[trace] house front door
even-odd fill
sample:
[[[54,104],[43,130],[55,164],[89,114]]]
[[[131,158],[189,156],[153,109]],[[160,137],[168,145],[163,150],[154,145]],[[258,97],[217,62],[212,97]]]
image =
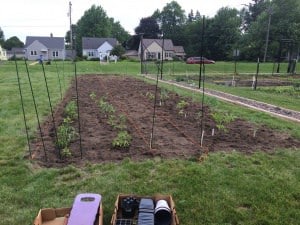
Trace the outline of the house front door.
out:
[[[161,53],[159,52],[158,52],[158,57],[159,61],[161,57]]]

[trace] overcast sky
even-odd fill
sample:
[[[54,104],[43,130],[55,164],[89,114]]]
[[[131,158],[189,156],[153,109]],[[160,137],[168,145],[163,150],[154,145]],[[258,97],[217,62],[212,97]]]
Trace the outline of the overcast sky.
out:
[[[6,0],[5,3],[1,1],[0,21],[0,26],[4,33],[6,39],[16,35],[21,41],[25,42],[26,36],[50,36],[50,32],[56,37],[64,37],[70,26],[70,20],[68,16],[69,6],[69,0]],[[162,10],[164,6],[173,0],[87,0],[71,0],[72,6],[72,23],[76,24],[79,19],[83,16],[84,12],[90,8],[93,4],[102,6],[108,16],[113,18],[120,23],[125,30],[132,34],[134,33],[134,28],[138,26],[141,18],[149,16],[157,9]],[[244,4],[249,4],[252,0],[176,0],[187,14],[193,9],[194,12],[199,11],[202,16],[213,17],[219,8],[227,6],[233,8],[241,9]]]

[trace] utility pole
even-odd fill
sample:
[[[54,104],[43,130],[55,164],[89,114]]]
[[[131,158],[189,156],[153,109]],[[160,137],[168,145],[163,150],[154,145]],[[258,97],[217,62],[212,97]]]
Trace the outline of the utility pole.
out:
[[[73,56],[73,39],[72,24],[72,19],[71,15],[72,9],[71,10],[72,4],[70,0],[69,5],[69,11],[70,25],[70,41],[72,53],[72,58]]]
[[[264,55],[263,62],[266,62],[267,51],[268,49],[269,38],[270,26],[271,22],[272,8],[270,5],[267,10],[268,16],[269,14],[268,19],[268,23],[267,30],[266,41]]]

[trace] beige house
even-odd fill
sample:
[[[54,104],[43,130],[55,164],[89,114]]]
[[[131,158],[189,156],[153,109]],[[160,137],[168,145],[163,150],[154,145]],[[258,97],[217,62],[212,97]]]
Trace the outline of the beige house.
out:
[[[186,54],[184,50],[183,46],[174,46],[174,50],[175,54],[178,58],[183,60],[185,58]]]
[[[185,55],[184,50],[182,46],[174,46],[172,40],[170,39],[142,39],[139,46],[138,53],[139,58],[145,60],[173,60],[173,57],[176,56],[177,50],[176,52],[177,47],[180,47],[180,54],[184,56]]]
[[[0,45],[0,60],[7,60],[7,54],[5,49],[1,47],[3,46]]]

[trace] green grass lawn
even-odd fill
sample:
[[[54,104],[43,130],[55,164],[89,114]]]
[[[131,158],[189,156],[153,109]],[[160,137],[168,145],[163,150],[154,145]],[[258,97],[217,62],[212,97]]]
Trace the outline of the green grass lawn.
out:
[[[94,192],[99,193],[103,196],[104,216],[104,224],[109,224],[114,208],[114,203],[119,193],[131,193],[143,195],[152,195],[156,193],[171,194],[175,202],[179,219],[181,225],[213,224],[299,224],[300,218],[300,146],[294,150],[278,149],[275,153],[269,154],[258,152],[251,155],[241,154],[237,152],[227,153],[211,153],[203,162],[199,162],[195,159],[187,160],[171,160],[157,159],[135,162],[125,158],[121,163],[105,163],[93,165],[87,162],[85,167],[77,168],[76,165],[63,168],[40,168],[34,163],[24,158],[28,151],[15,66],[14,62],[0,63],[0,197],[0,225],[31,224],[40,208],[51,207],[70,207],[75,197],[80,192]],[[208,97],[205,102],[212,107],[220,110],[229,111],[238,116],[253,122],[266,124],[270,127],[292,133],[296,137],[300,138],[300,125],[268,116],[264,114],[217,101]],[[70,62],[54,62],[50,65],[45,65],[45,72],[48,83],[50,97],[53,105],[59,102],[74,76],[75,65]],[[101,65],[97,62],[76,62],[76,69],[78,74],[100,73],[105,74],[129,74],[138,76],[140,72],[140,63],[124,62],[115,64]],[[33,66],[28,66],[39,113],[42,119],[49,115],[50,109],[41,65],[37,64]],[[36,118],[24,62],[20,61],[18,66],[30,138],[34,136],[37,125]],[[189,68],[191,73],[197,73],[198,67],[178,63],[174,63],[174,68],[178,66],[178,74],[183,73]],[[186,91],[175,90],[182,94],[193,96],[196,101],[200,97]],[[167,72],[172,63],[163,67]],[[272,96],[278,96],[278,92],[272,92]],[[226,63],[224,63],[223,72],[225,71]],[[245,74],[248,69],[245,64]],[[222,73],[221,65],[218,71]]]

